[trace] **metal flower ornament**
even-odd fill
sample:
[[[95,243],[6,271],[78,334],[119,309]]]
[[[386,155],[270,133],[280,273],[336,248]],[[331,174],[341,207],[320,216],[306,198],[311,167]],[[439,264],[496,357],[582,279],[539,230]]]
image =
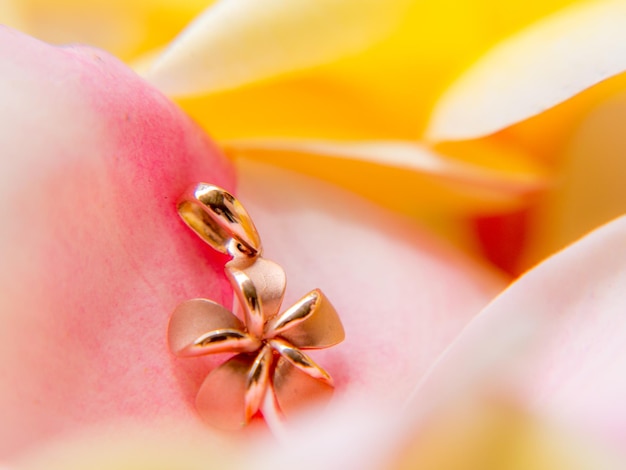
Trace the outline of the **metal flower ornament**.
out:
[[[235,313],[209,299],[194,299],[183,302],[175,309],[170,320],[168,335],[170,349],[176,356],[189,357],[219,353],[235,353],[233,357],[209,373],[201,386],[196,399],[196,406],[203,419],[214,426],[226,429],[236,429],[246,425],[261,408],[267,393],[272,393],[281,414],[288,415],[306,401],[329,399],[333,390],[333,381],[329,374],[302,350],[327,348],[341,342],[345,336],[342,324],[333,306],[318,288],[312,291],[280,314],[286,283],[285,272],[279,265],[261,257],[261,241],[252,220],[237,199],[222,188],[201,182],[189,189],[180,200],[178,210],[185,223],[213,248],[233,257],[224,268],[235,294]]]

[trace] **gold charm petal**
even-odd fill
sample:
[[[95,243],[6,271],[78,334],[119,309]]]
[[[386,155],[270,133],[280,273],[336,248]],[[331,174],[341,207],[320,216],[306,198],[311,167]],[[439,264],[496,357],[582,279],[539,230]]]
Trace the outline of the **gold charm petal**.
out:
[[[235,330],[244,333],[244,327],[241,321],[224,307],[208,299],[193,299],[181,303],[175,310],[170,319],[168,331],[168,340],[170,349],[175,355],[188,357],[212,353],[211,347],[205,348],[198,342],[209,333],[219,330],[231,331]]]
[[[248,376],[256,356],[248,354],[239,354],[212,371],[206,378],[200,388],[196,400],[196,407],[201,417],[208,423],[216,427],[227,430],[236,430],[245,426],[248,422],[246,415],[245,402],[248,383]]]
[[[278,360],[273,376],[273,388],[277,402],[283,414],[288,417],[297,411],[309,405],[328,402],[332,396],[333,390],[333,386],[329,384],[325,381],[314,378],[293,365],[293,363],[283,357]]]
[[[252,352],[256,350],[260,347],[261,343],[258,339],[239,330],[231,329],[221,329],[211,331],[200,337],[192,344],[188,346],[178,354],[186,357],[209,354],[228,352],[233,353],[248,352]]]
[[[300,348],[311,349],[325,348],[340,343],[346,337],[342,324],[336,311],[330,302],[319,289],[315,289],[306,295],[282,314],[269,322],[266,330],[268,336],[280,336]]]
[[[198,235],[213,248],[220,252],[229,254],[234,257],[255,258],[261,254],[261,241],[256,229],[248,213],[237,199],[222,188],[204,183],[200,183],[188,189],[182,196],[178,204],[178,212],[185,223]]]
[[[241,305],[243,306],[246,323],[249,331],[259,337],[263,335],[263,331],[266,320],[276,315],[284,298],[286,279],[285,273],[281,266],[273,262],[258,257],[252,265],[235,260],[226,264],[225,270]]]
[[[259,409],[264,398],[268,387],[270,371],[273,359],[273,355],[272,348],[266,344],[260,351],[251,367],[247,377],[245,399],[245,415],[246,421],[249,421],[252,417]]]
[[[239,304],[243,309],[244,319],[247,328],[249,332],[257,337],[261,337],[264,323],[262,301],[258,293],[255,285],[249,277],[242,271],[235,269],[226,269],[226,272],[232,285]]]
[[[333,385],[331,376],[322,368],[318,365],[309,357],[304,353],[287,342],[279,339],[274,339],[269,342],[273,349],[277,351],[280,355],[294,366],[311,377],[322,381],[331,386]]]

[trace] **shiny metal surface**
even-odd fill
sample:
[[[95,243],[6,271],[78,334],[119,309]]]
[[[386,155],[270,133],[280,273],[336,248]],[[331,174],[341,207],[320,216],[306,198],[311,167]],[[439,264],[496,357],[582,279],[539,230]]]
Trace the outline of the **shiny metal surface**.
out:
[[[246,421],[249,421],[252,417],[259,409],[267,391],[270,378],[270,370],[272,366],[273,358],[272,348],[267,344],[265,344],[255,359],[247,375],[245,399],[245,415]]]
[[[236,259],[227,263],[225,269],[226,273],[230,280],[236,295],[241,288],[239,283],[236,279],[235,273],[239,273],[249,279],[254,284],[263,308],[263,320],[264,322],[278,314],[281,305],[283,301],[286,285],[286,276],[282,267],[274,262],[259,257],[251,264]]]
[[[227,253],[234,257],[242,257],[253,258],[261,254],[261,242],[256,229],[247,212],[235,197],[221,188],[204,183],[200,183],[186,190],[178,204],[178,211],[183,221],[205,241],[215,249],[223,253]]]
[[[282,357],[289,361],[292,365],[313,378],[323,381],[332,386],[333,384],[332,379],[329,374],[304,353],[294,346],[283,340],[278,339],[274,339],[269,341],[273,349],[277,351]]]
[[[188,357],[228,351],[238,352],[253,351],[258,347],[258,340],[244,333],[244,327],[242,322],[224,307],[210,300],[204,299],[193,299],[182,303],[176,308],[170,319],[168,334],[169,347],[174,354],[184,357]],[[223,338],[219,337],[219,332],[223,332]]]
[[[342,341],[346,334],[335,309],[318,288],[310,292],[280,315],[280,307],[284,297],[286,282],[284,270],[278,265],[261,257],[261,243],[255,228],[246,211],[232,195],[215,186],[200,183],[186,192],[178,206],[182,218],[199,236],[217,250],[231,255],[234,259],[225,265],[225,270],[235,293],[238,307],[242,310],[241,319],[222,306],[206,299],[193,299],[182,303],[175,309],[170,320],[168,336],[170,348],[174,354],[185,357],[226,352],[238,354],[208,374],[199,391],[195,404],[201,416],[210,424],[224,429],[236,429],[246,424],[258,412],[267,393],[273,393],[283,414],[290,414],[303,404],[329,398],[334,385],[329,374],[301,350],[326,348]]]
[[[189,356],[201,354],[210,354],[226,352],[251,352],[256,350],[261,346],[261,342],[255,337],[238,330],[228,329],[219,329],[210,331],[199,338],[181,352],[181,355]]]
[[[230,278],[234,288],[235,293],[243,310],[246,326],[249,332],[259,338],[262,334],[264,323],[264,317],[261,298],[257,290],[255,285],[247,274],[243,271],[236,269],[226,270]]]
[[[345,339],[345,331],[336,311],[328,299],[319,289],[315,289],[301,299],[283,313],[268,323],[268,335],[279,336],[289,341],[298,347],[308,349],[320,349],[329,347],[339,343]]]

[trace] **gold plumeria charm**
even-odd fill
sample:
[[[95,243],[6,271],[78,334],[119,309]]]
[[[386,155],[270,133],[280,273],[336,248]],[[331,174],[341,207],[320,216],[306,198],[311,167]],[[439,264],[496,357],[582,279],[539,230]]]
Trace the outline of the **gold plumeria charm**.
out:
[[[277,264],[263,258],[260,238],[250,217],[238,200],[224,189],[201,182],[189,189],[179,201],[178,210],[185,223],[201,238],[217,251],[228,254],[233,258],[224,268],[235,294],[235,313],[208,299],[194,299],[183,302],[175,309],[170,320],[168,335],[170,349],[176,356],[189,357],[219,353],[234,353],[233,357],[209,373],[201,386],[196,399],[196,406],[204,420],[219,428],[236,429],[244,426],[260,411],[267,394],[271,392],[281,414],[288,415],[304,401],[328,399],[332,393],[333,383],[329,374],[312,360],[303,350],[327,348],[343,341],[345,334],[340,320],[332,305],[319,289],[311,291],[292,306],[280,313],[286,285],[285,271]]]

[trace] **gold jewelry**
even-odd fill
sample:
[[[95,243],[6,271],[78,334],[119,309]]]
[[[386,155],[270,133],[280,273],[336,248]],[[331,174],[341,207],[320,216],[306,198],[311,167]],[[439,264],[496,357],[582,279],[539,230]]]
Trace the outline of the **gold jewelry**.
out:
[[[188,190],[178,203],[178,210],[184,222],[199,236],[213,248],[232,257],[224,269],[235,293],[235,314],[209,299],[194,299],[183,302],[175,309],[170,320],[168,335],[170,349],[176,356],[189,357],[218,353],[232,353],[236,355],[209,373],[198,392],[196,406],[201,416],[212,425],[226,429],[236,429],[246,425],[257,412],[263,413],[262,405],[268,393],[272,394],[281,413],[287,415],[306,401],[329,398],[333,390],[333,383],[329,374],[312,360],[303,350],[327,348],[343,341],[345,333],[335,309],[318,288],[310,292],[282,313],[278,313],[287,287],[285,272],[279,265],[261,257],[262,249],[259,235],[248,213],[236,198],[222,188],[200,182]]]

